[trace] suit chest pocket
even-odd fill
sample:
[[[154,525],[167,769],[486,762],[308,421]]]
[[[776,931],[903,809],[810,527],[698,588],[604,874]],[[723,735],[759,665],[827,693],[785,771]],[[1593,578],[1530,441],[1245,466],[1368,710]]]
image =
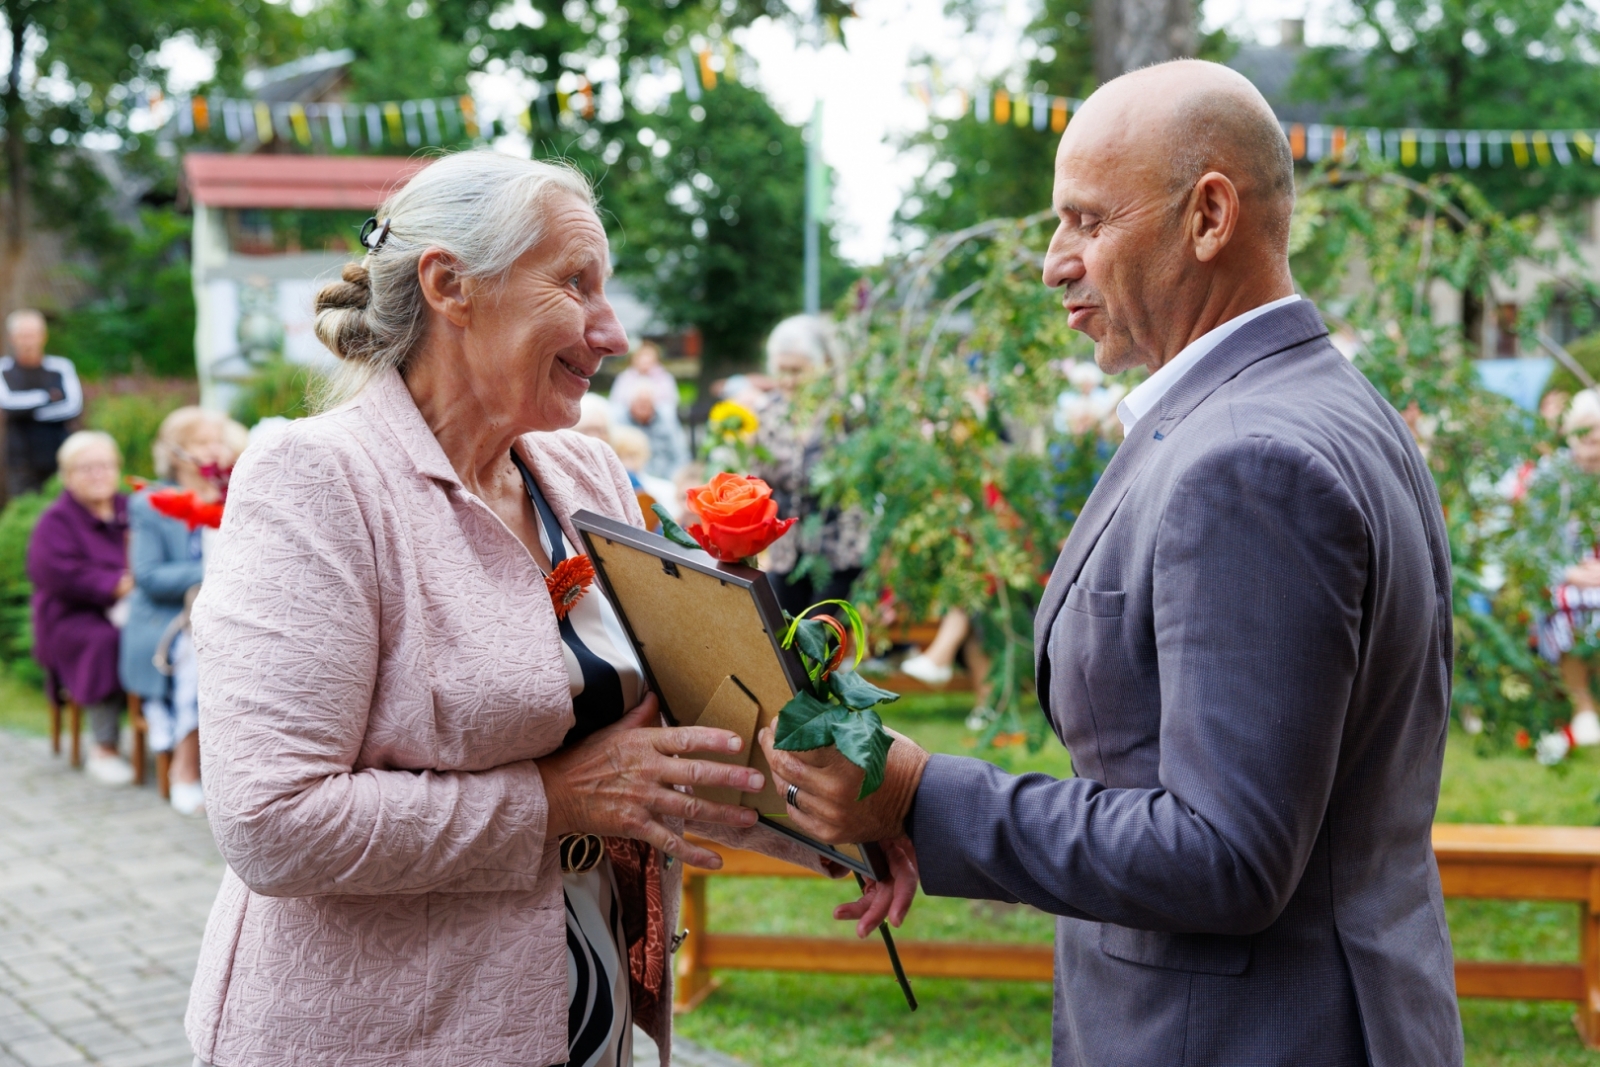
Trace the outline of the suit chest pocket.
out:
[[[1079,584],[1075,584],[1069,588],[1064,605],[1067,609],[1094,617],[1105,618],[1119,618],[1123,615],[1125,603],[1125,593],[1121,591],[1092,591]]]

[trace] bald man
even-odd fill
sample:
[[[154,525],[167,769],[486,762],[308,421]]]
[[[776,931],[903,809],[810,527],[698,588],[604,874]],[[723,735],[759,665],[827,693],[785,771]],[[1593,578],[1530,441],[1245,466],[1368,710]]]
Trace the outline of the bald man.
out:
[[[1010,775],[983,761],[928,754],[897,738],[884,786],[864,803],[854,802],[861,774],[832,751],[769,754],[781,791],[799,787],[791,814],[799,828],[831,841],[887,841],[897,874],[840,911],[865,927],[904,914],[917,871],[928,894],[1026,902],[1057,916],[1054,1062],[1059,1065],[1282,1065],[1286,1067],[1445,1067],[1463,1062],[1450,944],[1430,841],[1447,727],[1451,665],[1450,556],[1432,479],[1403,421],[1333,347],[1315,307],[1295,295],[1286,252],[1294,192],[1290,149],[1266,102],[1246,80],[1223,67],[1188,60],[1142,70],[1102,86],[1073,119],[1057,152],[1053,205],[1059,220],[1043,269],[1074,327],[1092,337],[1103,370],[1150,369],[1118,409],[1127,435],[1065,543],[1036,620],[1038,695],[1079,776]]]

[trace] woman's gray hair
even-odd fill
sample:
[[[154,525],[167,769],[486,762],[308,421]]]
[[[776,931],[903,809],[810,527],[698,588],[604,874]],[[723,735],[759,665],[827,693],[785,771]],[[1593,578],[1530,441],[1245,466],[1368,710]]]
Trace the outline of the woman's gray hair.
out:
[[[832,365],[836,358],[836,341],[831,323],[821,315],[793,315],[781,321],[771,330],[766,347],[768,373],[775,373],[777,359],[782,355],[799,355],[808,359],[814,367],[821,369]]]
[[[79,430],[67,437],[59,447],[56,455],[58,469],[64,471],[73,464],[77,457],[89,447],[100,446],[108,449],[120,465],[122,457],[119,446],[112,436],[102,431],[94,430]]]
[[[316,297],[315,334],[343,363],[320,398],[324,408],[352,398],[383,369],[403,370],[423,338],[428,312],[418,278],[418,260],[432,247],[449,254],[463,277],[496,280],[506,277],[517,260],[545,236],[545,208],[553,193],[566,192],[594,208],[595,196],[587,179],[568,164],[519,159],[486,148],[446,155],[421,170],[379,208],[377,218],[388,222],[388,233],[362,261],[344,266],[342,280],[325,286]]]

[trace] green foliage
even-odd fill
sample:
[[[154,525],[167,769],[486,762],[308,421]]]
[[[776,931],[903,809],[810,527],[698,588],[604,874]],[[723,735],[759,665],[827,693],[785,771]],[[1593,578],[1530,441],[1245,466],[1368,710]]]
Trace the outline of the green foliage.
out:
[[[1565,349],[1593,379],[1600,380],[1600,333],[1595,333],[1566,344]],[[1546,387],[1547,391],[1560,391],[1570,395],[1585,387],[1584,383],[1567,368],[1558,363]]]
[[[1463,177],[1444,173],[1421,185],[1376,163],[1370,171],[1321,173],[1298,202],[1291,246],[1296,277],[1333,326],[1346,330],[1361,347],[1355,362],[1384,397],[1408,418],[1429,457],[1451,541],[1456,649],[1454,707],[1466,723],[1482,722],[1487,740],[1506,744],[1520,727],[1539,732],[1570,715],[1557,676],[1529,645],[1529,625],[1544,607],[1547,586],[1561,567],[1574,514],[1590,509],[1600,520],[1600,492],[1585,482],[1536,478],[1531,493],[1509,502],[1501,478],[1560,445],[1545,423],[1481,388],[1461,325],[1435,322],[1429,290],[1440,283],[1489,303],[1492,282],[1512,282],[1517,272],[1551,260],[1552,252],[1535,247],[1538,220],[1530,215],[1509,220]],[[1345,283],[1355,264],[1363,266],[1369,282],[1353,286]],[[1541,320],[1537,306],[1552,297],[1547,289],[1526,321]]]
[[[0,667],[13,676],[35,685],[42,684],[43,674],[32,658],[31,601],[32,587],[27,575],[27,554],[29,542],[39,517],[60,492],[59,483],[53,478],[44,493],[25,494],[11,500],[0,514]]]
[[[153,448],[161,421],[174,409],[194,401],[191,384],[184,382],[136,382],[136,388],[127,392],[107,391],[93,398],[87,406],[85,421],[88,427],[106,432],[114,438],[122,454],[124,474],[132,478],[154,479]]]
[[[322,383],[321,375],[309,367],[279,359],[267,363],[242,387],[231,411],[232,417],[246,427],[251,427],[267,417],[303,418],[310,413],[310,400]]]
[[[599,176],[603,210],[616,221],[612,230],[617,272],[635,281],[663,317],[675,325],[698,325],[704,341],[703,380],[758,366],[762,339],[771,326],[801,306],[806,152],[801,130],[785,122],[761,92],[728,78],[694,104],[683,93],[672,96],[657,114],[628,111],[611,123],[596,121],[580,139],[572,157],[585,169]],[[826,300],[842,291],[844,279],[825,232]]]
[[[1353,39],[1371,44],[1359,53],[1332,47],[1309,49],[1297,69],[1292,90],[1299,98],[1332,102],[1331,119],[1350,124],[1402,127],[1489,129],[1584,128],[1595,122],[1593,103],[1600,95],[1600,68],[1593,60],[1600,43],[1600,19],[1592,5],[1572,0],[1355,0],[1346,30]],[[1490,202],[1509,214],[1600,195],[1600,171],[1588,166],[1517,168],[1507,147],[1502,165],[1472,171],[1472,177]],[[1420,163],[1406,173],[1421,180],[1432,169]]]
[[[875,708],[898,699],[897,694],[874,685],[853,672],[839,669],[845,654],[846,627],[829,616],[804,617],[829,605],[840,608],[850,626],[858,666],[865,651],[865,628],[858,610],[844,601],[825,601],[808,608],[799,618],[792,618],[782,644],[797,651],[816,692],[800,691],[781,709],[774,728],[774,746],[785,751],[808,751],[830,746],[865,772],[858,799],[863,799],[882,786],[891,741]]]
[[[92,379],[114,374],[143,373],[175,377],[194,377],[195,312],[188,255],[191,220],[171,209],[152,209],[141,212],[141,228],[114,226],[102,234],[92,266],[83,272],[95,296],[62,314],[52,328],[52,349],[72,359],[83,377]]]
[[[1022,220],[999,220],[939,238],[890,272],[841,331],[854,353],[837,378],[821,382],[807,401],[829,425],[832,446],[813,475],[813,483],[829,506],[858,507],[877,517],[856,599],[869,604],[890,591],[903,618],[922,619],[959,607],[971,615],[992,658],[999,723],[1022,729],[1017,697],[1031,673],[1031,615],[1057,552],[1112,449],[1092,435],[1076,437],[1051,430],[1055,399],[1066,385],[1060,360],[1089,353],[1089,342],[1070,331],[1052,295],[1038,280],[1038,259],[1049,232],[1043,216]],[[945,278],[952,274],[978,280],[947,297]],[[970,333],[948,328],[953,315],[971,313]],[[1025,722],[1035,744],[1042,740],[1042,717]]]

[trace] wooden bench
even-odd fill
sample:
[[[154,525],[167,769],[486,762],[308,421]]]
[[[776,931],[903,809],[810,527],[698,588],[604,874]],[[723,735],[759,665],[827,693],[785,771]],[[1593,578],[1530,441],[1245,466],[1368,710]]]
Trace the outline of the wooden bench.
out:
[[[1579,960],[1571,963],[1536,963],[1458,960],[1455,965],[1457,992],[1462,997],[1573,1001],[1578,1006],[1574,1022],[1586,1046],[1600,1049],[1600,827],[1533,827],[1437,824],[1432,838],[1446,897],[1574,902],[1580,906]]]
[[[1438,824],[1434,830],[1434,847],[1445,895],[1453,897],[1574,902],[1580,906],[1580,957],[1574,963],[1531,963],[1496,961],[1456,961],[1455,972],[1457,994],[1464,997],[1572,1001],[1579,1005],[1574,1024],[1588,1047],[1600,1047],[1600,828],[1479,826]],[[707,932],[706,882],[712,876],[822,877],[783,861],[693,838],[724,856],[722,871],[686,870],[681,925],[689,930],[676,956],[676,1010],[692,1010],[714,987],[712,970],[769,970],[864,974],[891,974],[885,951],[878,940],[713,933]],[[1053,973],[1052,949],[1049,945],[902,941],[897,945],[909,976],[1049,981]]]

